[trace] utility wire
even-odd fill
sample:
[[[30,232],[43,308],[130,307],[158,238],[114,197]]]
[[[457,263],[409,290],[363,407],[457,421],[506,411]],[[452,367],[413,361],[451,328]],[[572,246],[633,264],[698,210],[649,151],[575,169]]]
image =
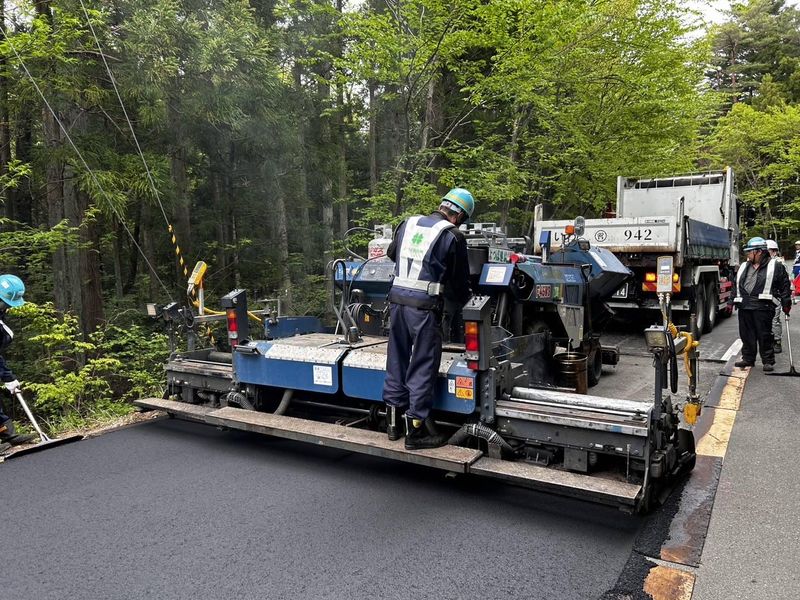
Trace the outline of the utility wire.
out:
[[[160,194],[156,186],[149,166],[145,158],[131,121],[126,109],[114,77],[100,43],[83,0],[79,0],[100,55],[104,64],[119,103],[128,125],[137,150],[142,160],[147,176],[149,182],[166,224],[171,237],[172,242],[175,247],[175,252],[184,273],[184,277],[188,277],[188,269],[181,252],[174,229],[168,217],[161,201]]]
[[[107,200],[109,206],[117,217],[133,243],[152,272],[158,282],[165,291],[170,301],[173,301],[172,295],[150,262],[128,227],[123,217],[116,208],[113,202],[103,188],[93,171],[89,166],[82,154],[72,139],[69,133],[48,101],[13,43],[3,28],[0,28],[4,38],[9,45],[17,59],[39,95],[80,160],[84,167],[88,172],[97,188]]]

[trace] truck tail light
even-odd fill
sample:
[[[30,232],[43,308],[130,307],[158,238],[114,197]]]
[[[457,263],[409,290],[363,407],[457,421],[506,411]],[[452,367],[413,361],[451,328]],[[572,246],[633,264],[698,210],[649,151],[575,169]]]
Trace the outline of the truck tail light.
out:
[[[657,276],[655,272],[649,272],[645,274],[645,282],[652,283],[657,281]]]
[[[226,312],[228,335],[230,342],[231,347],[237,346],[238,342],[238,326],[235,309],[228,309]]]
[[[465,322],[465,348],[467,352],[477,352],[479,349],[479,336],[478,332],[479,330],[477,322],[469,322]]]

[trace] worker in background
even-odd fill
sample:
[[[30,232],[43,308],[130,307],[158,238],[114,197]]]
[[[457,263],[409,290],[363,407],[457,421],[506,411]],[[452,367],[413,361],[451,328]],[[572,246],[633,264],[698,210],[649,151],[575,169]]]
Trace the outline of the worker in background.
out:
[[[735,362],[736,367],[754,367],[757,352],[761,357],[764,372],[774,371],[775,358],[772,325],[776,298],[787,316],[791,309],[790,282],[785,269],[776,267],[776,261],[771,259],[766,242],[762,237],[752,237],[744,248],[747,260],[740,266],[736,277],[734,304],[738,306],[739,324],[739,334],[742,341],[742,360]]]
[[[792,274],[794,279],[800,275],[800,240],[795,241],[795,257],[794,261]]]
[[[388,297],[390,304],[390,330],[387,359],[387,373],[382,395],[387,408],[387,433],[390,440],[398,440],[406,432],[405,448],[412,450],[440,447],[446,443],[446,437],[437,432],[430,414],[434,400],[434,386],[440,365],[442,350],[442,317],[445,288],[449,297],[463,306],[471,296],[466,239],[457,228],[472,216],[475,204],[472,194],[464,188],[454,188],[443,197],[437,211],[428,216],[413,216],[399,226],[393,241],[387,251],[387,256],[395,262],[394,278]]]
[[[774,353],[782,353],[782,307],[776,299],[775,304],[774,315],[772,323],[772,330],[774,341]],[[766,242],[768,251],[772,260],[776,262],[776,269],[781,269],[785,271],[788,279],[788,272],[776,241],[769,239]]]
[[[5,323],[7,309],[14,307],[22,306],[25,302],[23,298],[25,290],[24,284],[17,276],[5,274],[0,276],[0,380],[12,396],[20,390],[20,384],[5,362],[3,354],[13,339],[14,334],[10,327]],[[13,422],[3,411],[2,405],[0,402],[0,453],[8,450],[10,446],[26,443],[33,439],[32,435],[16,434]]]

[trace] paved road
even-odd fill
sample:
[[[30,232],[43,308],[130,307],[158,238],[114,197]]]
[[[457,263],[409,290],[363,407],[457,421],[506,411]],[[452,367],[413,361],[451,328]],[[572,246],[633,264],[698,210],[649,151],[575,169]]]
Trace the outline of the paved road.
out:
[[[610,509],[479,480],[447,480],[438,472],[310,446],[266,439],[165,419],[0,464],[3,482],[0,497],[4,513],[3,598],[338,598],[593,598],[612,586],[627,559],[641,520]]]
[[[439,472],[370,457],[164,419],[0,464],[0,500],[4,513],[3,595],[9,598],[273,598],[502,598],[591,599],[614,587],[624,570],[629,577],[633,547],[642,537],[666,535],[666,528],[653,526],[659,514],[646,518],[628,516],[613,509],[471,478],[447,479]],[[634,349],[623,357],[624,365],[606,374],[595,392],[624,397],[653,393],[650,360]],[[732,341],[732,320],[706,339],[721,346]],[[703,394],[709,390],[719,363],[704,362]],[[628,340],[627,349],[640,342]]]

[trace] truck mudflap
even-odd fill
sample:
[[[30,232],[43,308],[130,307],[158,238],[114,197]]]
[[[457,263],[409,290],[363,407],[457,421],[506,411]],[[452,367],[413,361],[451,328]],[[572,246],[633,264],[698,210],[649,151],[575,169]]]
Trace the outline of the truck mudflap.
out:
[[[604,477],[586,475],[520,462],[513,462],[488,457],[480,450],[448,445],[440,448],[415,451],[406,450],[402,441],[389,441],[384,433],[332,424],[229,407],[219,408],[199,406],[157,398],[146,398],[135,401],[136,405],[143,408],[164,411],[177,418],[303,442],[410,463],[451,472],[495,478],[520,486],[616,506],[625,510],[633,510],[642,495],[642,485]]]

